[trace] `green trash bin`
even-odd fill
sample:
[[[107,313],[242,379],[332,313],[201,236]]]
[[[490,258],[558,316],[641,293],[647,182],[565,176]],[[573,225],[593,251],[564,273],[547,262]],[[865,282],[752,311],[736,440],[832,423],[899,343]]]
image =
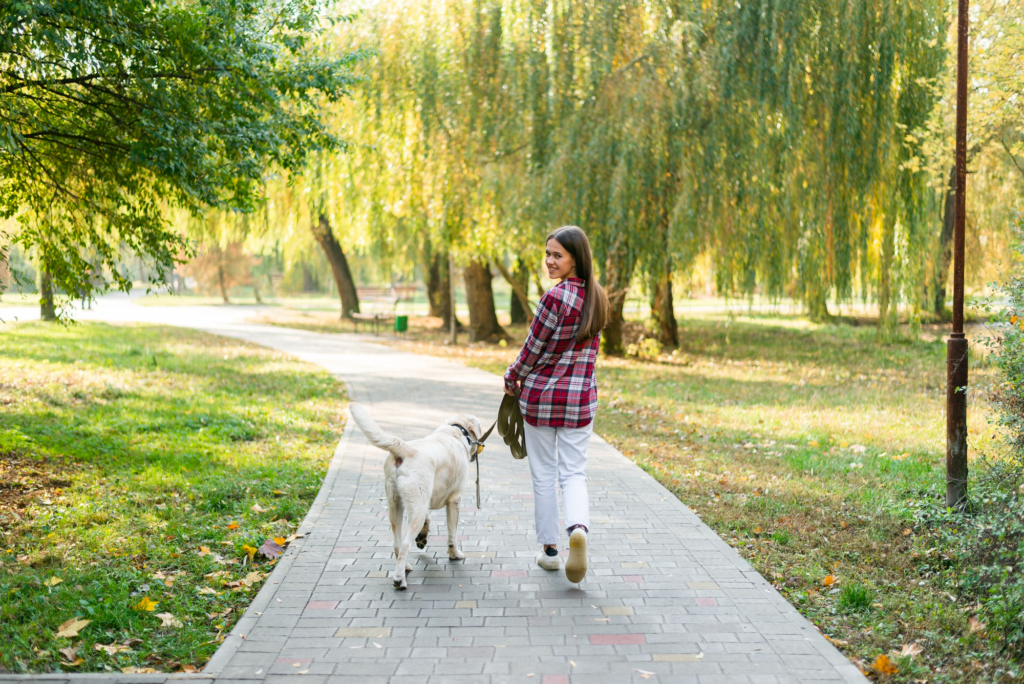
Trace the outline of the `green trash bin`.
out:
[[[395,332],[403,333],[408,330],[408,315],[397,315],[395,319]]]

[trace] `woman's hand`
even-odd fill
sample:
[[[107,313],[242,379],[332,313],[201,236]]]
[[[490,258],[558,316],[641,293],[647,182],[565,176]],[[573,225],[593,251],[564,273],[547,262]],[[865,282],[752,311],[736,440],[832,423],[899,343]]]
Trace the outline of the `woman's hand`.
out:
[[[514,397],[515,395],[514,391],[506,387],[504,390],[505,394],[509,395]]]

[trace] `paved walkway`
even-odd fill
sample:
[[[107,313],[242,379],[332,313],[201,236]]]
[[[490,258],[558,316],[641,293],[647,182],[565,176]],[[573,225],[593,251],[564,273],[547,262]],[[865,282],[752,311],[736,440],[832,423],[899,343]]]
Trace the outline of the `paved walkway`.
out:
[[[382,479],[383,455],[349,423],[319,494],[300,530],[307,535],[294,543],[204,672],[221,684],[466,683],[595,684],[605,682],[756,683],[867,682],[857,669],[804,619],[742,558],[665,489],[598,436],[591,442],[589,470],[592,514],[590,573],[579,587],[534,565],[531,487],[527,463],[515,460],[496,436],[482,455],[482,510],[475,510],[472,492],[465,499],[460,526],[465,562],[447,561],[443,511],[434,512],[430,545],[414,554],[408,592],[396,592],[387,576],[394,564]],[[244,323],[221,308],[186,310],[181,307],[135,312],[119,306],[115,311],[89,318],[155,318],[259,343],[323,366],[346,382],[352,399],[367,404],[383,428],[408,439],[423,436],[454,413],[472,412],[489,425],[502,395],[499,377],[438,359],[399,352],[349,335],[325,335]],[[130,681],[151,681],[157,677],[137,676]],[[68,679],[49,675],[37,679]]]

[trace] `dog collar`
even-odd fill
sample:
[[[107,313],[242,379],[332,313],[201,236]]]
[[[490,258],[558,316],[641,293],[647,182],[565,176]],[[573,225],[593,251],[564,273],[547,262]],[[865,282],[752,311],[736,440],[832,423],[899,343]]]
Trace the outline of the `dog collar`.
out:
[[[471,449],[471,461],[475,460],[484,447],[484,443],[494,429],[495,423],[486,431],[481,440],[474,440],[468,431],[462,426],[456,423],[449,423],[459,429],[466,439]]]

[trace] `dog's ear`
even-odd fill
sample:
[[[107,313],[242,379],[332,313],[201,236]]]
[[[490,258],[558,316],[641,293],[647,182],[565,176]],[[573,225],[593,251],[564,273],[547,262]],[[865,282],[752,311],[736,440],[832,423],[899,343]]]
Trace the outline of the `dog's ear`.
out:
[[[478,419],[474,416],[470,416],[470,420],[471,426],[470,430],[474,437],[474,439],[481,439],[483,432],[482,426]]]

